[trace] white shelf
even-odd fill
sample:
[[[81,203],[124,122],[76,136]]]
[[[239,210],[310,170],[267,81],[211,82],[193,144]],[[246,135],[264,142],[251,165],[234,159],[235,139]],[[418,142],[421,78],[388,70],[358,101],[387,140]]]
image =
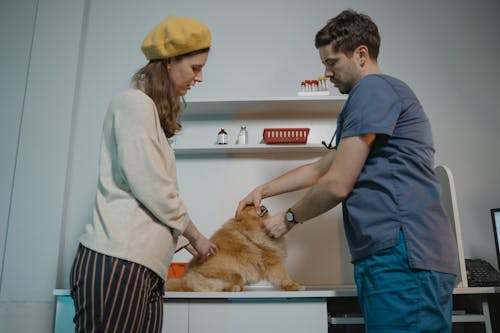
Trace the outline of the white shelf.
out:
[[[185,116],[214,115],[261,114],[324,114],[337,115],[341,110],[347,98],[347,95],[339,96],[321,96],[299,97],[295,96],[289,97],[261,98],[241,99],[224,100],[220,99],[206,100],[196,100],[186,101],[187,106],[184,115]]]
[[[214,121],[231,122],[241,123],[241,119],[251,119],[256,126],[263,126],[263,122],[276,122],[275,118],[281,120],[286,118],[289,124],[291,118],[300,118],[310,126],[310,121],[317,124],[326,119],[330,121],[339,115],[347,98],[347,94],[340,96],[317,96],[297,97],[299,96],[260,98],[234,99],[186,100],[186,109],[183,114],[183,124],[186,129],[193,128],[200,128],[203,133],[197,142],[206,142],[200,146],[194,142],[194,132],[184,138],[183,142],[179,141],[173,147],[176,156],[203,155],[264,154],[269,153],[277,154],[286,153],[315,154],[327,153],[326,148],[319,143],[309,144],[274,144],[270,145],[262,144],[241,145],[231,144],[227,145],[207,144],[205,139],[207,124]],[[315,137],[313,142],[317,142],[319,138]]]
[[[321,153],[326,153],[327,149],[321,144],[275,144],[269,145],[265,144],[249,145],[235,145],[228,144],[229,145],[197,146],[188,147],[174,146],[173,148],[176,155],[194,155],[201,154],[205,155],[216,154],[244,154],[267,153],[312,153],[316,154]]]

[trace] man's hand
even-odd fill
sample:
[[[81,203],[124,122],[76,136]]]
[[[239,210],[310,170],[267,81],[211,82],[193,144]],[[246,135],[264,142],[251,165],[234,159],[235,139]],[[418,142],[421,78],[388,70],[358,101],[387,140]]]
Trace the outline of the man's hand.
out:
[[[264,228],[266,232],[270,237],[277,238],[281,237],[285,234],[295,226],[295,224],[287,222],[285,219],[285,212],[283,212],[278,214],[271,217],[263,222]]]
[[[239,202],[235,215],[236,218],[242,210],[247,206],[251,206],[253,205],[256,209],[257,213],[260,214],[259,206],[260,207],[261,206],[262,196],[262,192],[261,187],[257,187],[252,191],[244,198]]]

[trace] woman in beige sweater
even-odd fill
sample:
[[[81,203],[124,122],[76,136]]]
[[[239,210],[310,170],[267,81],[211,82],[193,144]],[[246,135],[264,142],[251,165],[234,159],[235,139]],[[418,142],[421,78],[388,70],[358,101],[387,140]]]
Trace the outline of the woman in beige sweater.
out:
[[[92,224],[87,225],[79,246],[70,275],[71,290],[76,312],[74,320],[77,332],[160,332],[162,326],[163,286],[180,234],[190,241],[191,252],[203,260],[217,250],[216,246],[197,230],[179,196],[174,153],[167,140],[181,128],[178,119],[181,108],[180,100],[192,86],[202,81],[202,70],[207,60],[211,39],[209,27],[193,18],[169,17],[158,25],[145,37],[141,49],[149,62],[132,77],[133,88],[118,95],[111,102],[104,120],[98,185]]]

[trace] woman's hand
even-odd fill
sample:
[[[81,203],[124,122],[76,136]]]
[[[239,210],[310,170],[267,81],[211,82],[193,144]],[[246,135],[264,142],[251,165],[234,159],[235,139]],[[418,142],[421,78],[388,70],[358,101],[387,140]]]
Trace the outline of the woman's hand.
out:
[[[201,262],[205,261],[210,256],[216,253],[218,250],[217,246],[204,236],[200,234],[191,244],[198,255],[198,260]]]
[[[195,257],[199,256],[199,254],[194,247],[190,244],[189,244],[184,248],[194,257]]]
[[[216,253],[218,249],[217,246],[208,239],[202,234],[201,234],[192,221],[190,221],[187,226],[185,230],[183,235],[189,240],[190,244],[186,249],[194,256],[198,256],[198,260],[202,262],[206,260],[210,256]]]

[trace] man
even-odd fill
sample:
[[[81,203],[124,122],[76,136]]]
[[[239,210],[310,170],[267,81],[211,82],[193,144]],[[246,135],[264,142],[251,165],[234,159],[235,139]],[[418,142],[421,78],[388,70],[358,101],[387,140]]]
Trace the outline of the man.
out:
[[[359,302],[364,315],[367,332],[451,332],[452,293],[458,264],[456,244],[452,231],[439,199],[439,186],[434,173],[434,149],[430,124],[416,96],[406,84],[395,78],[382,74],[377,62],[380,40],[377,25],[367,16],[348,9],[331,20],[316,35],[315,44],[325,68],[325,74],[340,92],[350,95],[337,121],[336,147],[319,160],[292,170],[273,180],[257,187],[239,202],[238,211],[247,205],[261,206],[261,199],[305,188],[310,188],[306,195],[289,209],[265,220],[265,228],[271,237],[280,237],[296,225],[319,215],[342,203],[345,230],[353,262]]]

